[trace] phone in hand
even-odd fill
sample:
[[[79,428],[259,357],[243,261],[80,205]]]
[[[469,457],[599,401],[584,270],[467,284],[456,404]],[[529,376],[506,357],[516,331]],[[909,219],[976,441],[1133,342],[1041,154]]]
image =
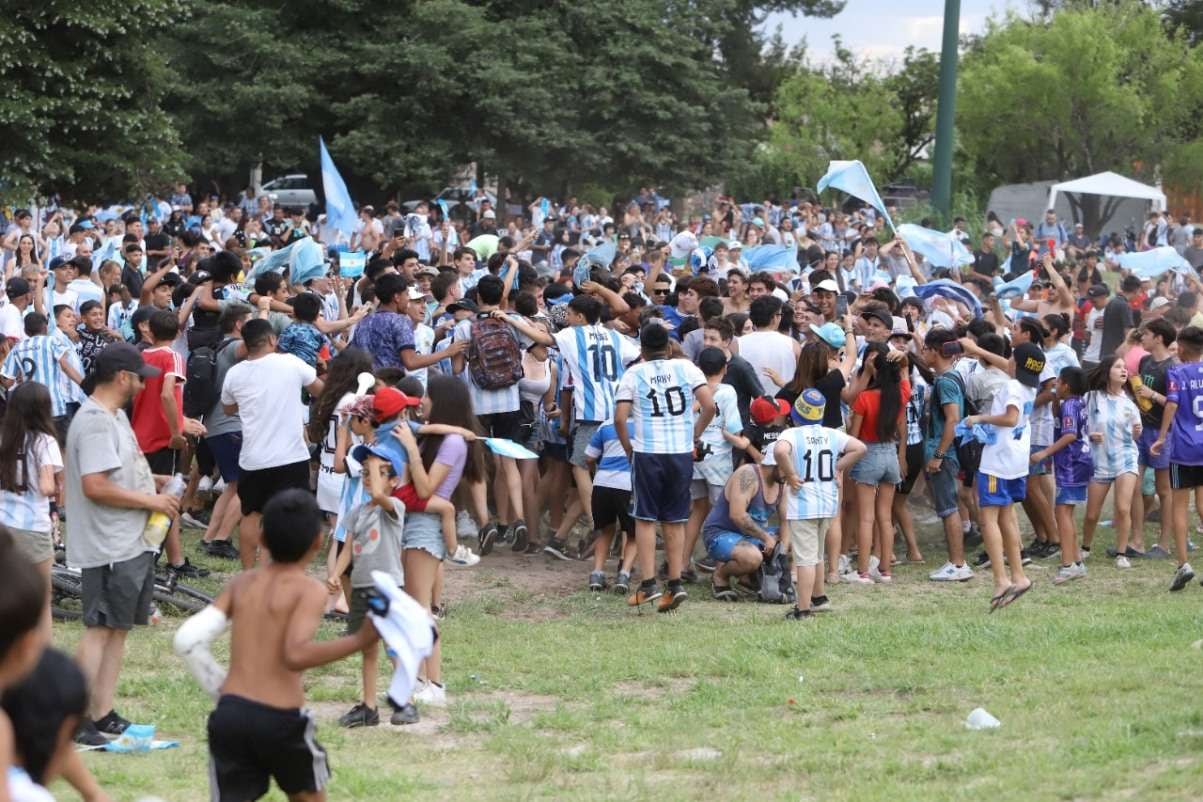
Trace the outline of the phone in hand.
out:
[[[841,294],[837,297],[836,304],[836,315],[842,317],[848,313],[848,301],[846,295]]]

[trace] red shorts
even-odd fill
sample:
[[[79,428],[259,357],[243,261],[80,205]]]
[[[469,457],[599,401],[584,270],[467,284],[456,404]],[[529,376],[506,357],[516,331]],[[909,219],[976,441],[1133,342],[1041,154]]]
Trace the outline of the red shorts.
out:
[[[407,511],[416,512],[425,512],[429,500],[419,498],[413,484],[411,483],[394,489],[391,495],[404,503]]]

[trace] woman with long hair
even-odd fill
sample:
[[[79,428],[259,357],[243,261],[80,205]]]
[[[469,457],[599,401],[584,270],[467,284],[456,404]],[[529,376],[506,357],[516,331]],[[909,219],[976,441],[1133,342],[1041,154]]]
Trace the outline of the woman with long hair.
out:
[[[20,236],[13,254],[13,261],[12,266],[7,272],[8,276],[20,275],[20,271],[27,266],[36,266],[40,271],[42,263],[38,253],[36,240],[32,234],[27,233]]]
[[[51,397],[45,385],[30,381],[19,385],[9,393],[6,412],[0,427],[0,524],[9,528],[17,547],[45,578],[49,588],[54,549],[49,501],[59,493],[62,479],[63,461],[51,412]],[[43,626],[49,631],[51,621],[49,599],[43,615]]]
[[[849,434],[867,444],[867,453],[849,472],[855,486],[858,517],[857,540],[858,549],[856,578],[850,578],[853,584],[891,583],[893,550],[892,504],[896,485],[901,482],[900,465],[905,457],[905,409],[911,394],[910,382],[902,376],[902,363],[888,360],[888,344],[870,342],[864,352],[862,369],[869,381],[868,387],[853,400]],[[872,555],[875,532],[879,542],[879,553]],[[877,566],[871,565],[871,555],[878,558]]]
[[[1091,445],[1094,472],[1088,488],[1081,549],[1083,557],[1088,556],[1103,504],[1112,486],[1116,489],[1113,520],[1116,531],[1115,559],[1117,568],[1130,568],[1128,545],[1131,529],[1131,502],[1133,493],[1139,482],[1138,443],[1142,427],[1140,414],[1128,382],[1128,373],[1122,357],[1115,357],[1100,364],[1088,374],[1084,402],[1087,420],[1086,427]]]
[[[747,313],[750,307],[750,299],[747,295],[747,276],[740,270],[732,267],[726,278],[726,295],[723,299],[724,309],[724,315],[739,313]]]

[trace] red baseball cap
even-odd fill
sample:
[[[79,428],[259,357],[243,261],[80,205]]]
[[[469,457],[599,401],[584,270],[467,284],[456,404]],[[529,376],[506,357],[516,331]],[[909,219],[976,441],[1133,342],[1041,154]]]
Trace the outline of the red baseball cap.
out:
[[[420,403],[420,399],[409,396],[392,387],[385,387],[378,390],[372,397],[374,414],[377,422],[384,421],[396,417],[405,407],[417,407]]]
[[[789,416],[791,411],[789,403],[783,399],[775,398],[768,396],[761,396],[751,402],[749,410],[753,421],[759,425],[768,425],[776,418],[780,416]]]

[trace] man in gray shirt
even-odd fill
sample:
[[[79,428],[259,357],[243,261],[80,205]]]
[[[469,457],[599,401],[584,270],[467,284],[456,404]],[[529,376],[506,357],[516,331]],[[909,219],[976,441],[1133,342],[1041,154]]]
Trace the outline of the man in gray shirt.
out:
[[[158,545],[143,538],[150,512],[173,517],[178,513],[178,498],[156,494],[157,481],[143,455],[124,411],[143,386],[143,379],[159,375],[158,369],[146,365],[140,353],[127,343],[112,343],[99,353],[83,386],[88,395],[72,422],[67,438],[65,464],[67,563],[82,570],[83,621],[86,628],[78,646],[77,659],[88,680],[90,690],[89,715],[81,724],[76,740],[87,745],[104,745],[104,734],[119,735],[130,724],[114,710],[114,695],[128,631],[136,624],[147,624],[154,583],[154,563]]]

